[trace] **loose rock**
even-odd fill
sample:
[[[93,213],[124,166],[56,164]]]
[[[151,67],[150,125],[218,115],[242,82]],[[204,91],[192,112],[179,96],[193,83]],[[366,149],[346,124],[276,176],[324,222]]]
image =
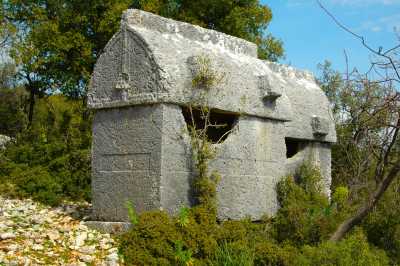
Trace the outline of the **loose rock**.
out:
[[[94,230],[90,229],[74,217],[83,217],[81,214],[73,213],[83,208],[75,203],[68,203],[63,206],[52,208],[39,204],[28,199],[22,200],[7,199],[0,196],[0,265],[30,265],[75,265],[102,265],[115,266],[119,265],[119,260],[116,247],[115,242],[109,234],[102,234]],[[85,207],[90,207],[87,203]],[[64,212],[68,209],[68,213]]]
[[[8,233],[4,233],[0,235],[0,238],[3,240],[8,239],[12,239],[16,237],[17,236],[13,233],[9,232]]]

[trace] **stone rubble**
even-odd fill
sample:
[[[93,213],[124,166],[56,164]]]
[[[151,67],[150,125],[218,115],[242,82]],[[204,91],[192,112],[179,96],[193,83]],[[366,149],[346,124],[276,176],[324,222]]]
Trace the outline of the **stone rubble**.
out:
[[[22,265],[26,266],[35,265],[89,265],[112,266],[120,265],[116,244],[110,234],[103,234],[87,227],[82,220],[82,212],[89,209],[89,204],[85,204],[67,203],[59,207],[54,208],[37,203],[29,199],[20,200],[4,198],[0,196],[0,266]]]
[[[11,138],[7,136],[3,135],[0,135],[0,150],[4,149],[7,144],[11,141]]]

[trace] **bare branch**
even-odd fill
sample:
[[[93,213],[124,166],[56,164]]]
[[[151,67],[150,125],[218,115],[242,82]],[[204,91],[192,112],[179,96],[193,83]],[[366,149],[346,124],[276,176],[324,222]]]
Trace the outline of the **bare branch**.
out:
[[[396,81],[400,83],[400,74],[398,68],[398,67],[393,59],[389,54],[399,48],[400,48],[400,44],[383,52],[381,48],[377,50],[371,47],[366,41],[364,36],[357,34],[353,31],[351,30],[338,20],[320,1],[321,0],[316,0],[317,3],[324,12],[342,29],[353,36],[361,41],[362,45],[366,48],[372,53],[388,61],[388,62],[391,66],[393,71],[397,78]]]

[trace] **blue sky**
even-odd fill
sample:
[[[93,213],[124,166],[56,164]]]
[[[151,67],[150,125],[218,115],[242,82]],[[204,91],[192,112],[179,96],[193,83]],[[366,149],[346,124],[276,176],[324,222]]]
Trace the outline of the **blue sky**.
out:
[[[364,71],[368,66],[370,55],[358,40],[338,27],[323,11],[314,0],[261,0],[262,4],[266,4],[271,8],[274,17],[267,31],[283,41],[286,52],[286,59],[280,61],[298,68],[307,69],[317,74],[317,64],[327,60],[332,62],[334,68],[340,71],[345,71],[345,63],[344,50],[348,53],[350,70],[354,67]],[[358,34],[363,35],[372,47],[390,48],[400,42],[400,0],[322,0],[321,2],[344,24]],[[397,27],[397,37],[393,28]]]

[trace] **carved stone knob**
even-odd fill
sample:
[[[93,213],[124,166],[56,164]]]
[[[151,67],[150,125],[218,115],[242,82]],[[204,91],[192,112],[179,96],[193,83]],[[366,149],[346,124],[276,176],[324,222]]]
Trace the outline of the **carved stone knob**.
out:
[[[327,119],[317,116],[314,115],[311,120],[311,124],[313,132],[314,135],[319,136],[326,136],[329,132],[329,122]]]
[[[270,81],[268,77],[266,76],[259,76],[259,84],[258,86],[262,93],[262,99],[265,101],[273,102],[277,100],[277,98],[281,97],[282,95],[280,91],[278,91],[276,87],[272,86]]]

